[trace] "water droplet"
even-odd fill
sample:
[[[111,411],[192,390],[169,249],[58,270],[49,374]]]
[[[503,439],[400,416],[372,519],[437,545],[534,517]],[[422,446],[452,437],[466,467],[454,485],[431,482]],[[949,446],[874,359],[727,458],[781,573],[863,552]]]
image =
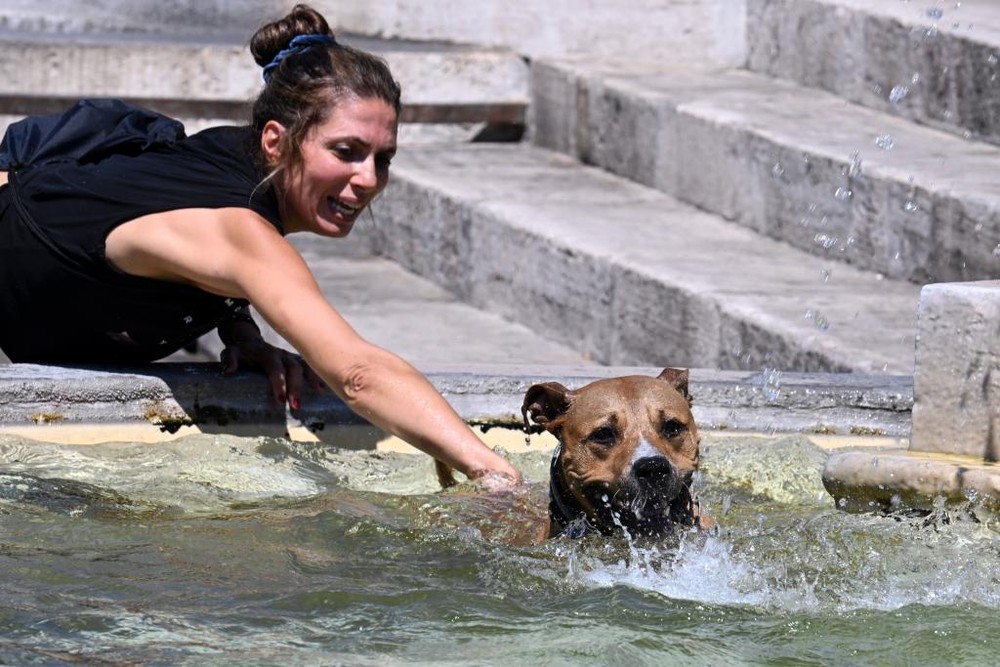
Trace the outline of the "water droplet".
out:
[[[939,33],[939,29],[936,25],[932,25],[934,26],[929,27],[925,33],[925,36],[929,39],[933,39],[937,37]]]
[[[839,238],[835,236],[828,235],[823,233],[819,233],[814,236],[814,241],[816,244],[821,246],[825,249],[829,249],[837,245]]]
[[[768,400],[776,400],[780,394],[781,379],[782,371],[775,369],[764,368],[761,372],[761,377],[755,381],[755,384],[762,387]]]
[[[919,206],[911,199],[907,199],[904,204],[903,208],[905,212],[910,213],[914,213],[919,210]]]
[[[821,271],[821,278],[824,283],[828,283],[832,273],[832,271],[830,268],[823,268]]]
[[[850,179],[854,179],[860,177],[862,173],[862,161],[859,152],[855,151],[851,156],[849,164],[845,175]]]
[[[886,134],[884,135],[879,135],[875,137],[875,142],[876,146],[885,151],[890,151],[894,146],[894,141],[890,134]]]
[[[827,318],[818,311],[808,310],[804,319],[812,321],[815,328],[821,331],[826,331],[830,329],[830,324]]]
[[[921,77],[920,76],[919,72],[916,72],[912,75],[911,80],[911,84],[916,85],[919,83]]]
[[[846,201],[851,199],[853,195],[853,191],[848,188],[842,186],[838,187],[834,194],[835,198],[842,201]]]
[[[987,59],[988,64],[992,66],[997,64],[1000,60],[996,53],[991,53]]]
[[[908,87],[903,85],[897,85],[892,88],[889,97],[889,102],[894,105],[898,104],[908,95],[909,91]]]
[[[933,20],[937,20],[943,17],[943,10],[938,7],[931,7],[926,12],[927,17]]]
[[[776,162],[772,169],[772,175],[775,180],[780,180],[783,175],[784,175],[785,171],[783,167],[780,162]]]

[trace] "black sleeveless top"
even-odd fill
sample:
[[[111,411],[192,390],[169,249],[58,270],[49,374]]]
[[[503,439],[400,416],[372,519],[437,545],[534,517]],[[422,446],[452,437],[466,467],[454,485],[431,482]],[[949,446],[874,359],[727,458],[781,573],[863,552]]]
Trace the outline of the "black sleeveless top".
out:
[[[270,187],[259,187],[261,177],[251,157],[253,133],[248,127],[218,127],[170,143],[153,145],[139,154],[110,154],[94,162],[58,161],[19,168],[9,174],[10,182],[0,190],[0,348],[15,362],[66,363],[133,363],[160,359],[211,330],[245,306],[247,302],[215,295],[191,286],[127,275],[112,267],[105,258],[105,237],[118,225],[145,215],[177,209],[238,207],[254,210],[283,233],[276,199]]]

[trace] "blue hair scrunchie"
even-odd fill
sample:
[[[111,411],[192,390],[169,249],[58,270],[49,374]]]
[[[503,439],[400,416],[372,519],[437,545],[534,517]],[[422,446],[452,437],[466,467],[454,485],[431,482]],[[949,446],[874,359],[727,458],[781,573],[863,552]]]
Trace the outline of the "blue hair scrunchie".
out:
[[[269,81],[272,71],[287,57],[304,51],[311,46],[319,44],[331,44],[335,43],[335,39],[329,35],[321,34],[305,34],[298,35],[291,40],[288,47],[278,52],[274,57],[271,62],[264,66],[262,76],[265,83]]]

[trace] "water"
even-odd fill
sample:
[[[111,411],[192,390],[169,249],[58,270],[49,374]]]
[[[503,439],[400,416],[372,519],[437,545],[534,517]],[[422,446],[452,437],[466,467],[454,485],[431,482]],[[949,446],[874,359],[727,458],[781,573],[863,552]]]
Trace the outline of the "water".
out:
[[[533,452],[512,457],[535,483],[503,498],[475,494],[467,487],[438,494],[428,459],[402,454],[339,450],[316,444],[202,435],[158,445],[54,446],[0,437],[0,664],[391,665],[395,664],[524,665],[990,664],[1000,650],[1000,545],[988,522],[973,508],[944,509],[925,517],[885,517],[847,514],[836,510],[818,480],[826,454],[803,437],[736,438],[705,434],[700,495],[720,526],[714,534],[685,533],[654,543],[604,539],[529,541],[544,514],[547,453]]]

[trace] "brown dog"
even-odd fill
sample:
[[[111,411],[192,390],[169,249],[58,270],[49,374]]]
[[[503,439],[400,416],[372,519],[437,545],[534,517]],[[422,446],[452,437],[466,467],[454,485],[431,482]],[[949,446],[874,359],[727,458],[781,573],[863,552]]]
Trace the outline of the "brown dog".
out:
[[[528,417],[558,438],[550,469],[548,538],[561,534],[577,538],[593,530],[609,536],[624,530],[634,537],[664,534],[677,526],[711,526],[710,518],[702,516],[690,488],[699,460],[699,436],[691,410],[687,370],[667,368],[657,377],[631,376],[598,380],[573,391],[556,382],[538,383],[528,389],[521,409],[528,428]],[[446,487],[451,474],[444,476],[439,466],[439,478]]]

